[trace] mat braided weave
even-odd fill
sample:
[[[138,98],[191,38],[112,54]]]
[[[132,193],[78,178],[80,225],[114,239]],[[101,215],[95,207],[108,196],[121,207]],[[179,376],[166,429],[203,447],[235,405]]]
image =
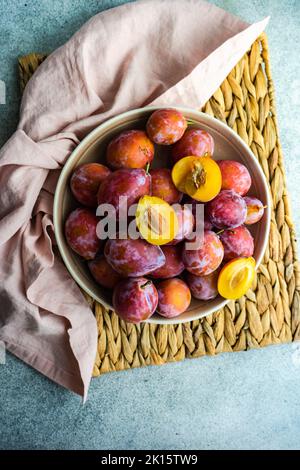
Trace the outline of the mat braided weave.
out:
[[[252,288],[243,298],[231,302],[223,309],[201,320],[175,325],[166,326],[150,324],[135,325],[126,323],[87,296],[87,298],[96,315],[99,332],[98,350],[94,371],[94,376],[111,371],[120,370],[153,364],[158,365],[167,362],[199,357],[205,355],[263,347],[271,344],[287,342],[300,339],[300,278],[297,258],[295,234],[292,221],[286,186],[282,153],[279,141],[274,99],[274,90],[270,69],[267,39],[263,33],[248,52],[231,72],[221,86],[204,107],[203,111],[226,123],[237,132],[250,147],[258,159],[269,182],[273,200],[272,218],[269,244]],[[46,56],[31,54],[19,60],[21,87],[23,89],[30,77]]]

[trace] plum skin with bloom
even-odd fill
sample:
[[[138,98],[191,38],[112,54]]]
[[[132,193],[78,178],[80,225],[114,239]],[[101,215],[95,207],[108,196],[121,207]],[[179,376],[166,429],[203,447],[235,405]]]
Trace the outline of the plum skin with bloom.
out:
[[[187,238],[192,234],[194,227],[195,222],[194,217],[191,211],[186,205],[182,206],[178,205],[173,207],[177,216],[178,224],[178,230],[173,240],[168,245],[175,245]]]
[[[152,195],[160,198],[166,201],[167,203],[172,204],[179,203],[181,200],[183,195],[175,186],[172,180],[171,174],[171,170],[166,168],[158,168],[150,171],[151,179],[151,185]]]
[[[204,230],[212,230],[213,228],[213,226],[211,222],[208,218],[204,217]]]
[[[83,258],[87,260],[94,259],[103,242],[97,237],[96,228],[97,230],[98,219],[91,210],[84,208],[78,208],[70,213],[65,223],[65,236],[68,244],[72,249],[74,251]]]
[[[157,279],[165,279],[175,277],[181,274],[184,269],[184,265],[182,259],[182,247],[178,245],[174,246],[169,246],[167,245],[162,247],[163,252],[166,260],[164,265],[152,272],[149,277]]]
[[[186,278],[187,283],[190,289],[192,294],[196,299],[203,300],[211,300],[217,297],[218,293],[217,284],[219,272],[219,269],[218,269],[207,275],[203,276],[197,276],[188,272]]]
[[[143,130],[129,130],[122,132],[113,139],[108,145],[106,155],[106,160],[109,166],[114,169],[127,168],[144,168],[149,163],[151,163],[154,157],[154,145]]]
[[[111,204],[115,209],[118,218],[123,205],[127,202],[128,209],[132,204],[137,203],[140,198],[145,195],[150,194],[151,188],[151,176],[143,169],[120,169],[111,173],[100,186],[98,193],[98,204]],[[124,197],[125,199],[121,204],[120,197]]]
[[[104,254],[106,259],[113,269],[123,276],[130,277],[137,277],[146,275],[163,266],[166,260],[162,249],[158,246],[149,244],[143,239],[139,238],[135,240],[129,238],[125,239],[110,239],[105,243]]]
[[[160,109],[153,112],[149,118],[147,122],[146,127],[147,133],[150,139],[157,144],[164,145],[169,145],[173,144],[179,140],[183,135],[187,127],[187,122],[185,118],[182,113],[175,109]]]
[[[180,159],[187,156],[192,156],[201,157],[208,154],[212,155],[214,151],[214,141],[212,137],[209,133],[204,130],[200,129],[187,129],[181,139],[173,146],[171,154],[173,162],[176,163]]]
[[[113,289],[115,286],[122,278],[119,273],[116,272],[107,261],[103,255],[101,255],[92,260],[88,262],[88,266],[91,273],[96,282],[103,287]]]
[[[247,193],[250,188],[252,182],[250,174],[246,166],[241,163],[237,161],[231,160],[220,160],[216,163],[218,163],[222,176],[222,189],[229,190],[233,190],[237,193],[243,196]]]
[[[157,290],[152,281],[149,280],[143,277],[139,277],[135,278],[132,278],[121,280],[116,286],[113,293],[113,306],[115,311],[124,321],[134,323],[139,323],[146,320],[154,314],[158,304],[158,295]]]
[[[173,278],[162,281],[157,285],[158,297],[158,301],[157,312],[162,316],[166,318],[172,318],[176,317],[182,313],[186,311],[190,304],[191,300],[191,294],[190,290],[185,282],[177,278]]]
[[[214,199],[207,204],[206,209],[206,213],[209,219],[213,226],[219,229],[232,228],[237,227],[241,225],[245,222],[247,214],[247,207],[246,203],[242,197],[238,194],[232,190],[222,190]]]
[[[85,206],[92,207],[97,207],[97,195],[99,188],[101,184],[111,172],[107,167],[99,163],[89,163],[78,166],[75,170],[72,175],[70,182],[71,191],[76,199],[79,203]]]
[[[263,216],[264,212],[264,207],[262,202],[258,199],[254,197],[246,196],[244,197],[247,207],[247,214],[245,222],[245,224],[250,225],[257,223]]]
[[[223,259],[224,253],[223,246],[217,234],[212,231],[205,231],[203,236],[203,240],[199,248],[195,249],[190,249],[187,244],[191,241],[185,243],[182,256],[183,260],[186,270],[193,274],[198,276],[207,275],[216,270],[220,265]]]
[[[239,257],[252,257],[254,250],[254,241],[252,236],[248,229],[244,226],[239,226],[239,227],[227,229],[222,232],[219,236],[224,248],[224,260],[227,261]]]
[[[188,198],[187,200],[187,204],[190,205],[191,205],[192,212],[194,219],[194,225],[195,225],[197,214],[197,205],[204,205],[201,203],[191,198]],[[203,222],[204,230],[212,230],[213,228],[213,226],[207,215],[207,211],[206,207],[207,207],[205,204],[204,209],[204,218]],[[198,225],[200,225],[199,222],[201,221],[198,221]]]

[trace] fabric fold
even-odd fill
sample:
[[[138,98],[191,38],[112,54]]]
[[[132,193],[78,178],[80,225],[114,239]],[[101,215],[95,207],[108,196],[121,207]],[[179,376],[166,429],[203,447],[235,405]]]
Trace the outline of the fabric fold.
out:
[[[191,73],[152,102],[151,105],[158,106],[168,105],[170,103],[175,103],[179,105],[193,107],[201,109],[220,85],[256,39],[265,29],[269,21],[269,16],[263,20],[250,26],[230,39],[226,41],[199,64]]]
[[[267,19],[250,26],[241,20],[212,5],[200,0],[143,0],[118,7],[97,15],[90,20],[63,46],[49,56],[34,75],[26,87],[21,106],[21,114],[18,129],[0,152],[0,256],[2,261],[0,267],[0,339],[5,341],[8,350],[59,384],[81,395],[86,399],[97,349],[97,327],[95,318],[79,288],[71,278],[54,248],[55,241],[52,214],[53,197],[56,183],[61,168],[77,144],[94,128],[109,118],[128,110],[149,105],[202,107],[267,24]]]

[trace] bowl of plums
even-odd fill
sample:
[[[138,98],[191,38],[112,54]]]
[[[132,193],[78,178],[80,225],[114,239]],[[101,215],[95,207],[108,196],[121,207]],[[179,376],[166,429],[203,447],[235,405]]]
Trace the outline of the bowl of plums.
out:
[[[256,157],[235,131],[211,116],[192,109],[177,106],[167,108],[147,107],[126,112],[103,123],[91,132],[76,148],[63,167],[57,186],[54,201],[54,224],[57,243],[62,259],[73,278],[86,293],[109,309],[114,310],[122,320],[134,323],[145,322],[163,324],[179,323],[198,319],[218,310],[231,300],[241,298],[253,285],[255,272],[262,260],[269,236],[271,202],[267,182]]]

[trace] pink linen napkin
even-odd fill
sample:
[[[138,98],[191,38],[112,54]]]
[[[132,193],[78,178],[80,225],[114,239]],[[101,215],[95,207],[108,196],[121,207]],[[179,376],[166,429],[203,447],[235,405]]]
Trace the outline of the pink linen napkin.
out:
[[[250,26],[239,19],[208,3],[198,0],[146,0],[124,5],[97,15],[88,22],[63,46],[54,52],[39,68],[27,86],[23,96],[20,121],[17,130],[0,152],[0,340],[4,341],[8,350],[56,382],[86,398],[97,348],[97,327],[95,319],[79,289],[56,254],[52,217],[53,196],[59,171],[71,152],[86,134],[108,118],[127,110],[149,105],[181,105],[200,108],[215,91],[230,71],[266,26],[268,19]]]

